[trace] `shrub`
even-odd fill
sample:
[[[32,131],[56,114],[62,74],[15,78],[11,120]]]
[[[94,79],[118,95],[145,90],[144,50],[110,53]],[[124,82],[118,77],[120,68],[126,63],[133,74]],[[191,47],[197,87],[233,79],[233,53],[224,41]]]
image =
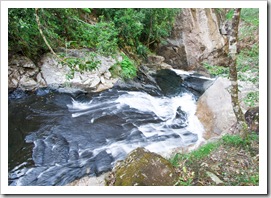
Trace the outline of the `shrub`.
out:
[[[123,55],[123,59],[120,63],[121,69],[122,69],[121,74],[122,78],[125,79],[130,79],[135,77],[136,75],[137,69],[132,60],[131,60],[125,55]]]

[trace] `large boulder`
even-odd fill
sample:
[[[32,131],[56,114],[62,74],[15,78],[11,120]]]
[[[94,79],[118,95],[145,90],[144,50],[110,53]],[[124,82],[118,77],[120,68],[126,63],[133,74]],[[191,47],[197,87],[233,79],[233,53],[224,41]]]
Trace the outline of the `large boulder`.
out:
[[[150,152],[143,148],[137,148],[130,153],[124,161],[118,164],[114,167],[113,171],[106,180],[106,185],[125,186],[171,186],[175,184],[178,178],[173,166],[170,163],[170,162],[159,155],[155,153]]]
[[[205,92],[199,99],[197,103],[197,109],[196,114],[198,118],[204,127],[205,131],[204,136],[205,140],[215,136],[218,136],[230,130],[231,128],[237,121],[234,113],[231,101],[231,97],[228,89],[231,84],[229,80],[224,78],[220,78],[216,79],[212,86],[208,88]]]
[[[170,36],[167,40],[167,44],[161,46],[158,50],[158,55],[165,57],[165,62],[173,66],[173,68],[181,69],[186,70],[203,70],[205,69],[201,66],[203,62],[208,63],[212,65],[228,66],[228,53],[227,36],[220,34],[220,27],[221,19],[215,9],[207,8],[184,8],[177,17],[173,28]]]
[[[92,71],[75,72],[73,78],[67,80],[67,76],[70,72],[70,68],[66,65],[60,63],[58,59],[54,56],[49,53],[43,56],[39,63],[41,69],[41,73],[45,80],[48,86],[56,86],[54,85],[62,86],[68,84],[71,86],[87,90],[96,91],[100,91],[106,89],[111,88],[118,79],[112,78],[111,74],[109,70],[116,62],[116,60],[110,57],[106,57],[98,55],[95,59],[95,61],[101,61],[97,69]],[[65,51],[66,56],[76,58],[84,58],[88,57],[89,52],[87,49],[77,50],[69,50]],[[121,57],[118,58],[121,59]]]

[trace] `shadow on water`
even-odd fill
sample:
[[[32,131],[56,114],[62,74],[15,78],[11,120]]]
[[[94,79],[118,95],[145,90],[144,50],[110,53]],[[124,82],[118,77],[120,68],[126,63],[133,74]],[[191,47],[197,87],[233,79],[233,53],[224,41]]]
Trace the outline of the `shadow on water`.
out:
[[[192,86],[199,88],[202,83],[196,85],[187,81],[181,76],[172,71],[162,70],[153,76],[138,75],[137,79],[125,83],[120,82],[113,88],[100,93],[61,93],[56,90],[40,89],[33,93],[28,93],[17,90],[9,93],[8,153],[9,159],[9,185],[64,185],[86,175],[97,176],[112,169],[116,161],[123,159],[132,150],[138,147],[144,147],[154,152],[165,153],[176,147],[184,147],[196,143],[200,136],[200,125],[195,127],[195,121],[191,125],[191,121],[196,119],[194,115],[196,99],[203,93],[196,90]]]

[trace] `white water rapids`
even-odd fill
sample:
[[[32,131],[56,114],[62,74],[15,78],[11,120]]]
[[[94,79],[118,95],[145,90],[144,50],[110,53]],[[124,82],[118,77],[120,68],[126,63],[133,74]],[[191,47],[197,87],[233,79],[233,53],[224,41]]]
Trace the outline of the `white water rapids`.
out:
[[[154,123],[144,123],[144,118],[139,118],[139,120],[134,120],[127,115],[123,117],[128,122],[133,122],[134,125],[146,138],[157,137],[165,135],[175,137],[160,141],[150,142],[147,144],[144,142],[137,142],[133,143],[129,142],[126,143],[122,142],[117,142],[95,149],[99,151],[105,149],[115,157],[119,154],[118,151],[124,151],[127,153],[136,148],[142,146],[153,152],[159,153],[164,156],[168,156],[173,148],[184,147],[195,143],[196,141],[201,142],[202,138],[203,128],[197,117],[195,116],[196,110],[196,102],[192,94],[186,93],[180,96],[170,97],[155,97],[143,92],[130,91],[120,96],[114,101],[107,101],[97,104],[91,100],[88,102],[80,102],[73,99],[72,104],[67,105],[70,111],[73,112],[72,117],[77,117],[87,115],[85,114],[93,115],[89,124],[94,123],[96,119],[106,115],[112,115],[122,111],[123,108],[127,106],[135,112],[142,114],[148,114],[153,115],[154,120],[160,120],[160,122]],[[178,114],[178,109],[184,112],[183,117],[176,118],[176,114]],[[98,110],[102,115],[96,115]],[[137,124],[140,120],[143,124]],[[189,136],[187,132],[191,132]],[[102,112],[99,111],[105,110]]]
[[[113,88],[99,93],[80,93],[76,94],[64,93],[48,89],[38,91],[43,94],[12,93],[9,104],[9,185],[40,186],[64,185],[87,175],[95,177],[111,170],[116,162],[125,158],[129,152],[138,147],[144,147],[152,152],[158,153],[165,157],[169,157],[173,150],[180,148],[197,147],[203,140],[203,128],[196,115],[196,100],[207,88],[212,83],[210,79],[206,79],[176,70],[164,70],[152,77],[147,78],[139,75],[137,79],[117,85]]]

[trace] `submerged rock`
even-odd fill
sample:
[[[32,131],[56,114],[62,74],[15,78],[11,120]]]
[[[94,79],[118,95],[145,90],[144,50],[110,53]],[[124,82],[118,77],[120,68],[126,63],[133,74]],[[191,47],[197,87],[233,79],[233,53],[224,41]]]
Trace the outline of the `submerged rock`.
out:
[[[177,179],[177,175],[175,172],[174,167],[170,164],[171,163],[159,155],[155,153],[150,152],[143,148],[137,148],[130,153],[125,160],[116,165],[113,170],[109,177],[106,178],[106,185],[125,186],[173,186]]]

